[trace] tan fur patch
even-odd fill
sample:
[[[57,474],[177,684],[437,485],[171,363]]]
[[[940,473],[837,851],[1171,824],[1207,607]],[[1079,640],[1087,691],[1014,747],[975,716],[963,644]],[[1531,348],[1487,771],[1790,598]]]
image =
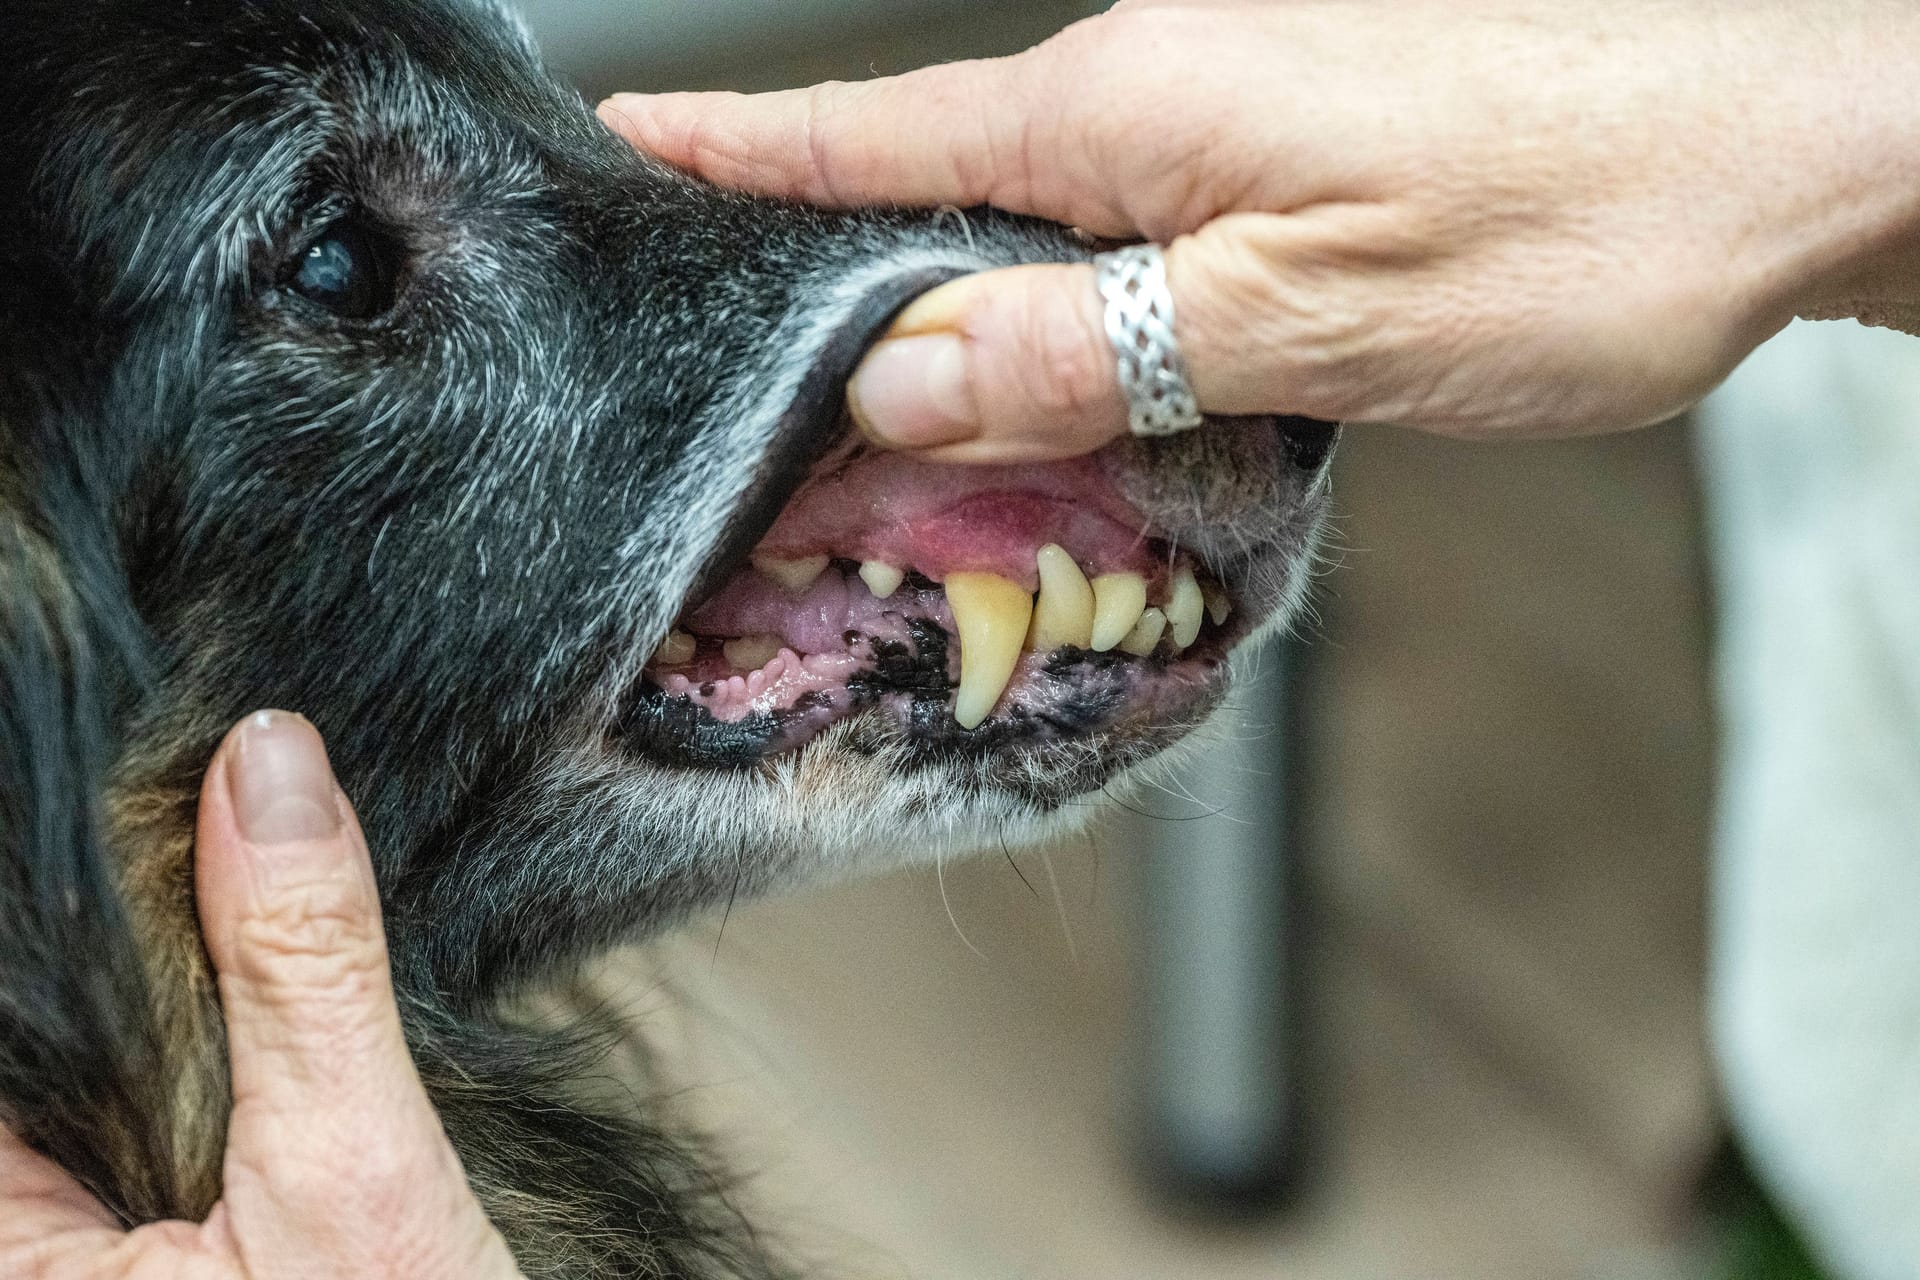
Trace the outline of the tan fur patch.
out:
[[[194,897],[193,846],[198,793],[190,788],[151,784],[111,787],[108,815],[122,862],[120,885],[146,971],[166,1077],[169,1112],[165,1119],[175,1166],[170,1172],[180,1212],[203,1215],[218,1198],[230,1094],[224,1031],[212,970],[199,931]]]
[[[228,1094],[223,1029],[194,911],[191,857],[196,794],[182,787],[133,784],[113,787],[105,800],[110,841],[122,868],[121,887],[155,1009],[166,1080],[156,1094],[164,1098],[165,1115],[149,1118],[167,1132],[172,1168],[153,1169],[150,1144],[135,1132],[116,1132],[110,1124],[94,1137],[109,1163],[120,1169],[122,1188],[132,1204],[156,1212],[206,1211],[217,1198]],[[80,659],[72,647],[83,642],[79,604],[59,554],[21,509],[16,468],[0,460],[0,594],[24,607],[0,611],[0,625],[45,628],[43,640],[64,663]],[[180,770],[148,769],[145,776],[179,776]]]

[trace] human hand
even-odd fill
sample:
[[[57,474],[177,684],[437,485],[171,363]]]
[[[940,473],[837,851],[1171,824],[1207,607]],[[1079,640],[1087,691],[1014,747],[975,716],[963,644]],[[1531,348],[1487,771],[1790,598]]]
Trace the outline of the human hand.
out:
[[[634,145],[721,185],[837,206],[987,204],[1164,245],[1179,338],[1202,409],[1221,414],[1294,413],[1330,420],[1393,422],[1461,436],[1578,433],[1647,425],[1690,406],[1796,312],[1920,319],[1920,78],[1912,73],[1920,13],[1908,0],[1848,0],[1844,3],[1498,0],[1461,4],[1243,0],[1127,2],[1013,58],[938,66],[897,77],[749,97],[724,94],[616,95],[601,116]],[[957,462],[1054,457],[1088,451],[1125,430],[1125,416],[1089,266],[1018,267],[964,278],[922,297],[869,355],[850,388],[858,417],[882,441]]]
[[[321,740],[310,724],[296,716],[261,712],[231,731],[205,776],[198,817],[196,878],[201,924],[218,976],[227,1027],[234,1093],[221,1200],[204,1223],[164,1222],[126,1231],[64,1172],[0,1129],[0,1275],[21,1280],[324,1280],[375,1275],[399,1280],[518,1280],[519,1270],[472,1194],[408,1057],[393,995],[372,867],[354,814],[333,781]]]

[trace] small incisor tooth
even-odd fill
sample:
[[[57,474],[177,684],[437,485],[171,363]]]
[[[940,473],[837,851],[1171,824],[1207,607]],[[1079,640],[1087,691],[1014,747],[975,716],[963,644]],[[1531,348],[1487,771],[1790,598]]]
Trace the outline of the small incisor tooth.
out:
[[[961,676],[954,709],[955,720],[965,729],[977,728],[997,703],[1017,665],[1032,616],[1033,600],[1023,586],[996,575],[972,571],[947,574],[945,588],[960,641]]]
[[[904,579],[904,570],[880,561],[865,561],[859,566],[859,576],[876,599],[889,598],[898,590]]]
[[[1090,648],[1098,652],[1105,652],[1114,648],[1137,624],[1146,606],[1145,580],[1141,575],[1133,573],[1111,573],[1096,577],[1091,584],[1095,602]]]
[[[1216,626],[1224,624],[1232,613],[1232,602],[1224,588],[1212,582],[1201,582],[1201,589],[1208,616]]]
[[[1045,653],[1064,644],[1086,649],[1092,640],[1095,611],[1095,596],[1091,585],[1071,555],[1055,543],[1038,549],[1036,560],[1040,586],[1026,643],[1028,650]]]
[[[823,573],[829,562],[829,557],[823,554],[792,560],[763,555],[752,556],[751,563],[757,571],[778,583],[791,595],[800,595]]]
[[[654,652],[652,660],[657,665],[670,667],[684,665],[692,659],[696,652],[697,644],[693,636],[683,631],[674,630],[661,642]]]
[[[1204,616],[1204,603],[1202,593],[1191,568],[1184,565],[1175,570],[1165,611],[1174,645],[1182,651],[1190,646],[1198,635]]]
[[[732,667],[742,671],[753,671],[765,666],[777,656],[782,646],[781,637],[769,635],[751,635],[727,641],[722,647],[725,658]]]
[[[1167,627],[1167,617],[1161,609],[1149,606],[1142,613],[1138,622],[1118,644],[1117,648],[1124,652],[1141,657],[1149,656],[1157,647]]]

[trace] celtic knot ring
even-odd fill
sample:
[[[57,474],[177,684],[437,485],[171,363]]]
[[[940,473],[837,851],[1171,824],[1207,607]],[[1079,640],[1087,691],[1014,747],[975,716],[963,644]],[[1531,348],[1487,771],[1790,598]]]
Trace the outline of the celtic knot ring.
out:
[[[1166,284],[1163,256],[1159,247],[1144,243],[1101,254],[1094,259],[1097,286],[1104,302],[1104,328],[1117,357],[1118,383],[1127,403],[1130,429],[1135,436],[1165,436],[1197,427],[1203,420],[1175,337],[1173,300]]]

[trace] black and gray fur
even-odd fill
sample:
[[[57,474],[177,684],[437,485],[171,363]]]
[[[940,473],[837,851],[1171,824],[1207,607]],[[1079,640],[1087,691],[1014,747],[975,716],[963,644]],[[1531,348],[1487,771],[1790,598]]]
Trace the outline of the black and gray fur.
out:
[[[736,562],[837,428],[841,385],[864,343],[911,294],[981,265],[1085,256],[1067,235],[992,215],[828,214],[723,194],[637,159],[547,75],[516,25],[478,0],[11,0],[0,61],[0,1120],[78,1175],[127,1223],[203,1213],[216,1196],[225,1093],[218,1018],[193,922],[189,849],[198,776],[227,725],[257,706],[297,707],[319,724],[375,851],[411,1044],[474,1184],[531,1277],[761,1277],[787,1274],[727,1207],[723,1183],[689,1140],[567,1101],[592,1035],[556,1040],[506,1025],[501,998],[731,895],[858,862],[878,845],[939,852],[1045,825],[1064,800],[1158,750],[1188,726],[1138,725],[1044,746],[843,724],[788,758],[692,763],[632,728],[640,665],[699,583]],[[1279,613],[1300,591],[1326,441],[1251,427],[1235,438],[1133,446],[1135,501],[1234,575],[1243,599]],[[376,265],[375,294],[338,314],[292,288],[303,253],[341,235]]]

